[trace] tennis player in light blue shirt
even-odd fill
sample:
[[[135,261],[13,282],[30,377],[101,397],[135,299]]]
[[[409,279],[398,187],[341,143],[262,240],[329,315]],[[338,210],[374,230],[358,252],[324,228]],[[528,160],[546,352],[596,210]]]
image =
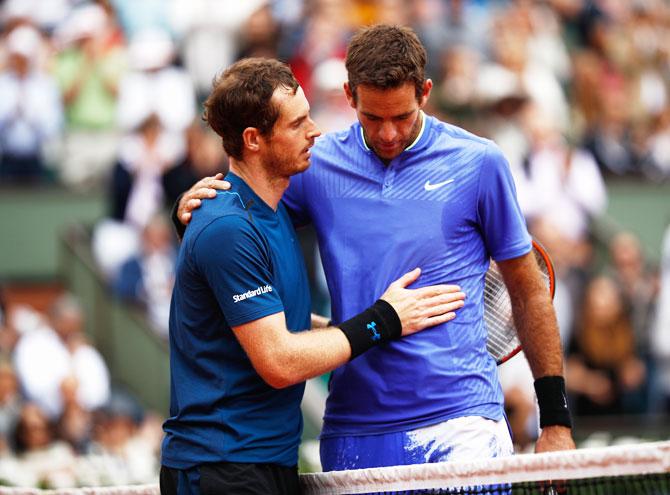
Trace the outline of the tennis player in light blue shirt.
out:
[[[406,339],[379,346],[338,368],[332,374],[321,439],[321,460],[325,471],[511,455],[513,448],[504,416],[502,391],[497,378],[496,363],[486,352],[486,331],[483,319],[483,285],[490,258],[497,260],[511,296],[519,336],[536,380],[542,430],[535,449],[541,451],[574,448],[565,398],[561,349],[555,315],[531,252],[531,240],[517,202],[514,184],[506,161],[496,144],[422,113],[433,84],[423,75],[427,54],[411,29],[380,25],[362,30],[352,39],[347,52],[348,81],[344,91],[359,120],[347,130],[321,137],[312,149],[312,167],[292,179],[283,200],[296,225],[314,224],[331,298],[334,323],[345,320],[373,303],[377,293],[414,265],[422,267],[422,277],[417,285],[441,283],[459,284],[468,297],[456,320]],[[180,214],[207,194],[196,186],[183,198]]]

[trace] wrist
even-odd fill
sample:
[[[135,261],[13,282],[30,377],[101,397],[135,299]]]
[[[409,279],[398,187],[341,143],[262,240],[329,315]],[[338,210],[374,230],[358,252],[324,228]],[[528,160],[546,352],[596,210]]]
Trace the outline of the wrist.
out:
[[[361,313],[342,323],[338,326],[348,339],[351,349],[351,360],[369,349],[373,347],[396,339],[400,337],[402,332],[402,325],[399,317],[393,307],[386,301],[379,299],[372,306]]]
[[[567,401],[567,397],[565,389],[565,379],[561,376],[545,376],[535,380],[534,385],[538,401],[541,428],[555,426],[572,427],[571,417]]]

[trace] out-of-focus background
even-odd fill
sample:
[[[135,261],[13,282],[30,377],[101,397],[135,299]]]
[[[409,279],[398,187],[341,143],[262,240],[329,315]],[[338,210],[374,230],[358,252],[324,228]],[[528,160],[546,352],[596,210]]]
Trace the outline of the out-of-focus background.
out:
[[[429,75],[435,84],[427,112],[496,141],[507,157],[516,181],[520,203],[532,232],[552,254],[558,274],[556,304],[566,356],[566,370],[578,444],[586,446],[670,438],[670,89],[670,3],[665,0],[238,0],[3,0],[0,11],[0,484],[51,487],[156,482],[162,421],[167,413],[169,390],[167,323],[176,240],[165,214],[177,195],[203,176],[227,169],[220,142],[200,121],[201,105],[217,72],[242,56],[277,56],[291,65],[312,104],[313,116],[324,132],[344,128],[356,118],[343,97],[343,58],[348,37],[360,26],[381,21],[414,27],[429,51]],[[518,452],[531,448],[537,426],[532,381],[522,356],[499,368]],[[304,408],[306,424],[302,468],[317,469],[316,442],[325,387],[323,379],[309,382]],[[315,311],[328,315],[328,298],[311,230],[300,233],[311,276]]]

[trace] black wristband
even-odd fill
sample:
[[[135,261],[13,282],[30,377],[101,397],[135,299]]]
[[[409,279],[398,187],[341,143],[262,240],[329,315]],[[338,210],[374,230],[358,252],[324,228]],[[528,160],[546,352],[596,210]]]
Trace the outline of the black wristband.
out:
[[[184,192],[178,196],[178,197],[172,207],[170,216],[174,227],[179,239],[179,240],[183,239],[184,233],[185,235],[186,226],[181,223],[177,215],[180,201],[182,199]]]
[[[372,347],[400,337],[402,332],[402,325],[400,319],[395,310],[386,300],[379,299],[368,309],[346,321],[338,325],[349,341],[351,348],[351,360]]]
[[[561,426],[572,427],[570,412],[568,406],[565,388],[565,379],[561,376],[546,376],[535,380],[534,385],[538,401],[540,418],[540,427],[560,425]]]

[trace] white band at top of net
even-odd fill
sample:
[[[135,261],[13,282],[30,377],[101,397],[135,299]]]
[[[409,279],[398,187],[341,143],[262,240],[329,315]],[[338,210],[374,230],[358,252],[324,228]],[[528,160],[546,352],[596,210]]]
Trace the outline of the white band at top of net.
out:
[[[104,487],[63,488],[62,489],[46,490],[35,488],[30,488],[0,487],[0,495],[160,495],[159,484],[148,484],[146,485],[118,486]]]
[[[397,466],[301,475],[304,495],[333,495],[408,490],[448,488],[546,480],[562,480],[670,472],[670,441],[627,445],[535,454],[524,454],[491,459]]]

